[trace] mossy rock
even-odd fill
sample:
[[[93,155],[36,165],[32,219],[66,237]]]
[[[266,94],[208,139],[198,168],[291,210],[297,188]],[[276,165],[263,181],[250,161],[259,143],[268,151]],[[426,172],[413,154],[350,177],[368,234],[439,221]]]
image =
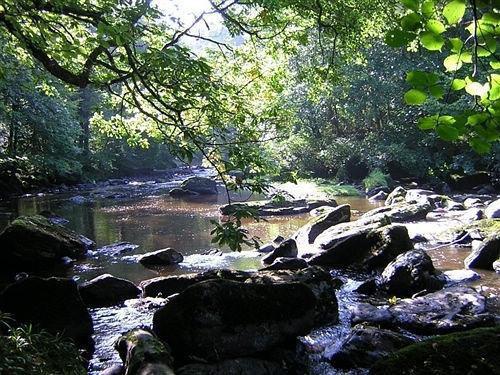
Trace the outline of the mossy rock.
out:
[[[67,257],[75,259],[83,256],[87,250],[95,245],[92,241],[64,227],[52,224],[47,218],[39,215],[20,217],[13,221],[0,235],[0,242],[2,245],[1,258],[3,263],[17,269],[31,268],[35,266],[59,262],[62,258]]]
[[[370,373],[375,375],[380,374],[389,375],[393,374],[397,375],[406,374],[416,375],[439,374],[500,374],[500,326],[489,328],[481,328],[459,333],[454,333],[436,337],[406,347],[396,352],[390,358],[379,361],[372,367]]]

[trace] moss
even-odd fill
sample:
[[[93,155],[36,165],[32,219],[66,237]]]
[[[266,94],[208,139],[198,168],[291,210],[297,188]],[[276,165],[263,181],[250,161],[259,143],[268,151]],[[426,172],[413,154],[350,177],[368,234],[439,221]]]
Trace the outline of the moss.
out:
[[[379,361],[371,368],[371,374],[382,374],[386,375],[399,374],[425,375],[430,374],[500,374],[500,326],[489,328],[480,328],[465,332],[454,333],[431,338],[422,342],[411,345],[398,351],[388,359]]]
[[[479,230],[483,235],[488,236],[495,234],[500,234],[500,219],[483,219],[474,222],[470,224],[456,228],[455,227],[455,231],[468,230],[466,231],[475,230]]]

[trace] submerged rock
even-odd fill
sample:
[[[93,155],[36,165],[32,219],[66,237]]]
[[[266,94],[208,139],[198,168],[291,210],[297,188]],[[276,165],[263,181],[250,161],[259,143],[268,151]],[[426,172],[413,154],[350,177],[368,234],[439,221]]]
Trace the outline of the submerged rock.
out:
[[[0,242],[2,246],[1,256],[3,265],[7,265],[17,269],[28,268],[35,268],[39,266],[61,262],[64,257],[68,257],[74,259],[83,257],[87,251],[95,246],[94,242],[64,227],[50,223],[48,219],[40,215],[19,217],[6,227],[0,235]]]
[[[136,375],[174,375],[173,366],[173,359],[170,352],[170,348],[159,340],[150,330],[142,328],[135,328],[125,333],[116,341],[115,346],[124,364],[125,374]]]
[[[155,313],[153,320],[153,327],[158,336],[170,344],[175,358],[181,360],[193,356],[202,360],[214,361],[252,355],[265,352],[276,347],[293,344],[297,336],[307,333],[313,326],[316,297],[306,285],[299,283],[273,284],[269,285],[237,282],[225,280],[210,280],[189,287]]]
[[[482,269],[493,270],[493,264],[496,260],[500,258],[500,234],[498,235],[494,235],[488,238],[481,243],[477,246],[473,246],[473,249],[471,253],[464,261],[465,266],[468,268],[477,268]]]
[[[144,254],[139,259],[140,263],[145,266],[160,266],[176,264],[181,263],[184,259],[183,255],[175,250],[171,248],[162,249]]]
[[[491,328],[481,328],[459,333],[454,333],[430,338],[426,340],[406,347],[396,352],[389,357],[378,361],[371,369],[370,373],[376,375],[401,375],[454,374],[497,374],[500,367],[500,326]]]
[[[80,346],[87,348],[92,344],[91,336],[93,332],[93,326],[91,317],[81,298],[75,281],[71,279],[57,278],[53,277],[46,279],[35,277],[27,277],[7,286],[0,294],[0,311],[11,314],[17,322],[32,324],[54,334],[61,334],[72,339]]]
[[[331,363],[337,368],[369,368],[378,360],[388,358],[391,354],[400,349],[414,343],[415,339],[409,337],[399,333],[384,329],[361,325],[353,328],[353,330],[345,340],[341,346],[339,351],[335,353],[331,359]]]
[[[117,305],[124,302],[126,300],[136,298],[142,291],[130,281],[120,278],[115,277],[109,274],[103,274],[89,281],[80,284],[78,288],[81,296],[85,304],[90,307],[101,307]]]

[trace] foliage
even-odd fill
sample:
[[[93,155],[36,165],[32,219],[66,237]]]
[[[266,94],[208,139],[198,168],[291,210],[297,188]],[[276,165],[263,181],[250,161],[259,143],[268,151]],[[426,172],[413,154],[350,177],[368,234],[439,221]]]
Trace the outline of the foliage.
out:
[[[211,231],[212,239],[212,243],[216,243],[222,246],[227,245],[233,251],[242,251],[242,245],[246,245],[251,247],[258,248],[260,244],[258,237],[249,237],[249,233],[247,229],[242,226],[242,220],[245,219],[259,220],[258,212],[255,208],[242,205],[235,204],[229,215],[224,220],[224,222],[220,223],[214,220],[211,221],[215,228]]]
[[[450,0],[441,2],[414,0],[416,1],[402,1],[400,24],[397,29],[389,31],[386,36],[386,43],[393,47],[408,46],[413,49],[420,47],[433,53],[441,53],[440,58],[445,71],[434,70],[426,71],[412,69],[408,71],[406,81],[412,88],[403,95],[407,105],[420,105],[426,103],[429,99],[437,101],[439,105],[432,115],[419,118],[418,125],[421,130],[434,130],[441,139],[448,141],[466,140],[477,153],[484,154],[491,150],[492,144],[500,140],[500,68],[500,62],[496,52],[500,26],[499,6],[497,1],[478,1]],[[470,105],[466,108],[454,108],[453,104],[463,97]]]
[[[44,375],[48,374],[61,375],[71,375],[86,374],[87,372],[84,365],[84,361],[73,343],[64,338],[50,334],[44,331],[35,331],[32,326],[28,325],[17,327],[12,327],[10,319],[4,315],[0,315],[0,329],[7,328],[7,333],[1,337],[0,344],[0,373],[5,374],[28,375]]]
[[[375,169],[364,179],[363,180],[363,184],[366,190],[369,190],[378,187],[389,187],[390,185],[390,177],[389,175],[384,173],[379,169]]]

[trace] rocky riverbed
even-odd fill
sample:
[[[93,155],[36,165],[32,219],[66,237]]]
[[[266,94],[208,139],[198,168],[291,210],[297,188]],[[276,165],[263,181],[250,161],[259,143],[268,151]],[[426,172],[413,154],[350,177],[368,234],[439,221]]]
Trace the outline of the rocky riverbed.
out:
[[[11,312],[21,321],[35,322],[56,332],[66,330],[84,347],[93,338],[95,347],[90,363],[90,373],[95,374],[115,366],[108,374],[122,373],[122,355],[129,373],[141,373],[141,368],[156,369],[159,373],[198,374],[365,373],[413,348],[420,348],[435,335],[454,335],[465,330],[470,336],[456,336],[461,340],[498,336],[498,325],[500,282],[497,272],[500,247],[500,213],[498,195],[442,195],[429,190],[397,188],[387,196],[378,195],[375,199],[356,198],[300,199],[283,202],[251,202],[269,221],[245,224],[265,242],[258,251],[249,249],[240,253],[211,248],[209,232],[210,221],[230,212],[222,194],[214,194],[212,181],[179,184],[186,174],[167,181],[125,181],[76,192],[59,192],[17,200],[11,216],[4,215],[4,225],[10,224],[0,236],[9,246],[1,254],[14,272],[1,272],[4,285],[10,284],[0,295],[0,309]],[[59,299],[73,301],[72,315],[68,317]],[[495,363],[484,363],[478,367],[484,371],[495,367]],[[92,326],[74,329],[83,318]],[[36,297],[38,310],[25,303]],[[198,171],[194,177],[205,179],[208,171]],[[485,348],[485,361],[495,362],[488,355],[491,346]],[[46,281],[45,276],[64,277]],[[19,215],[28,217],[11,221]],[[53,316],[58,325],[46,317]]]

